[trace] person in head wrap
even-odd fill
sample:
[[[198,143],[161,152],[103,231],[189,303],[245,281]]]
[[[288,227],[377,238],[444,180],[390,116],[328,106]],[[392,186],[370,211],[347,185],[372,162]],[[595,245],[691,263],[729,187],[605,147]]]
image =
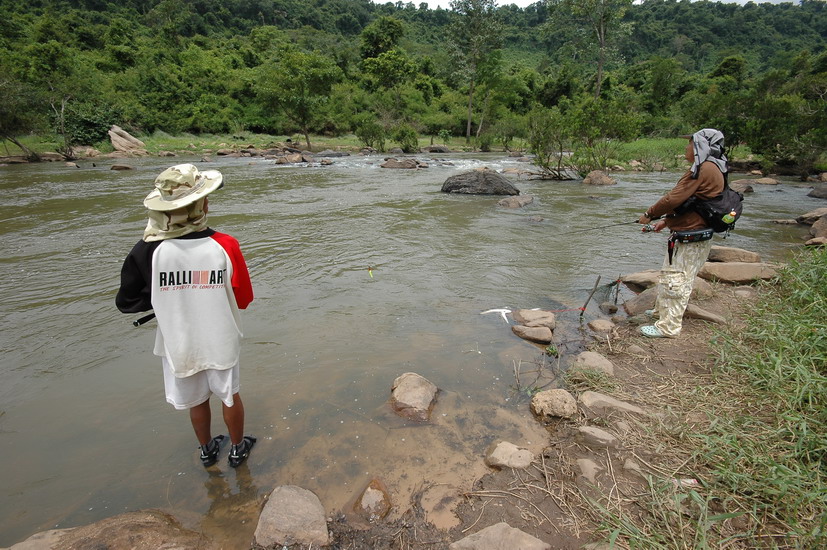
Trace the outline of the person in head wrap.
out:
[[[241,333],[240,309],[245,309],[254,298],[247,267],[237,240],[231,236],[211,230],[207,225],[208,195],[223,186],[223,176],[216,170],[200,172],[193,164],[180,164],[164,170],[155,180],[155,188],[144,200],[149,219],[142,240],[135,245],[123,263],[116,305],[123,313],[135,313],[154,309],[157,324],[154,353],[162,358],[166,399],[178,410],[189,410],[191,422],[200,446],[200,459],[206,468],[217,461],[225,435],[212,436],[210,398],[213,393],[222,401],[223,416],[232,445],[228,457],[231,467],[237,467],[248,457],[257,438],[244,435],[244,407],[239,394],[239,364]]]
[[[653,325],[646,325],[639,328],[642,334],[649,337],[677,337],[681,331],[683,315],[687,306],[695,277],[707,259],[712,244],[710,231],[708,240],[685,242],[676,241],[676,232],[704,229],[706,224],[703,218],[693,210],[683,211],[679,207],[690,198],[711,199],[723,192],[728,170],[727,159],[724,153],[724,136],[719,130],[706,128],[685,137],[689,139],[684,156],[692,166],[680,179],[673,189],[648,208],[638,221],[647,225],[653,220],[658,219],[652,227],[655,232],[666,228],[670,229],[669,250],[659,276],[658,293],[654,309],[647,312],[658,319]]]

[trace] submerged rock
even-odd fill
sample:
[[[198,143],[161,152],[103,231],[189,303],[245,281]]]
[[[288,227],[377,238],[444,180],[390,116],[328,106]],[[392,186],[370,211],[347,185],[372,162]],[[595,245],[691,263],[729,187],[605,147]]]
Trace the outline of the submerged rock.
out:
[[[391,404],[395,412],[405,418],[423,422],[430,420],[431,411],[435,403],[438,387],[420,375],[408,372],[396,378],[393,383],[392,390]]]
[[[378,479],[373,479],[368,485],[357,500],[353,508],[358,515],[369,521],[373,521],[385,518],[392,508],[390,497],[387,489],[383,483]]]
[[[489,453],[484,462],[490,467],[499,469],[504,468],[524,469],[529,467],[533,460],[533,456],[531,452],[508,442],[501,442],[489,448]]]

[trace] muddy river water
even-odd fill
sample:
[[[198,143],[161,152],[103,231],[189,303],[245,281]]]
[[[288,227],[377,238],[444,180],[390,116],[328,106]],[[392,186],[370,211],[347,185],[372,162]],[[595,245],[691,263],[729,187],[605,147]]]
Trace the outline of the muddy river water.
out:
[[[496,207],[497,197],[446,195],[439,190],[447,177],[484,165],[496,170],[529,166],[500,154],[420,156],[431,167],[418,170],[382,170],[380,156],[337,158],[332,166],[278,166],[267,160],[217,158],[207,165],[194,158],[127,160],[133,171],[110,171],[112,161],[80,162],[80,169],[53,163],[0,167],[0,349],[0,445],[0,546],[9,546],[40,530],[80,525],[130,510],[166,508],[188,526],[248,548],[262,496],[281,484],[299,485],[316,493],[330,514],[345,507],[372,478],[381,478],[402,510],[413,491],[431,486],[424,498],[438,501],[484,474],[483,452],[496,439],[539,450],[545,432],[531,417],[525,396],[515,391],[514,362],[540,362],[542,349],[516,338],[500,315],[479,313],[490,308],[575,309],[558,313],[563,361],[580,348],[578,311],[599,275],[608,283],[620,274],[659,267],[665,248],[665,236],[642,233],[633,223],[598,231],[593,228],[635,219],[679,178],[677,173],[617,173],[618,185],[609,187],[513,178],[517,187],[536,201],[521,210]],[[210,225],[239,239],[250,269],[256,297],[243,316],[242,393],[247,412],[247,431],[260,439],[247,465],[232,471],[223,453],[217,469],[200,467],[188,416],[165,403],[159,360],[151,354],[155,323],[137,328],[113,306],[124,255],[141,236],[146,217],[141,202],[160,170],[185,160],[222,171],[227,185],[210,197]],[[782,260],[800,247],[805,229],[772,224],[773,219],[794,217],[822,205],[805,195],[809,188],[790,180],[777,187],[755,186],[735,235],[720,243],[760,252],[765,260]],[[387,403],[393,378],[412,370],[442,388],[431,425],[408,425],[390,412]],[[584,316],[587,321],[600,315],[593,302]],[[452,521],[434,506],[434,521]],[[214,403],[213,426],[219,431],[220,413]]]

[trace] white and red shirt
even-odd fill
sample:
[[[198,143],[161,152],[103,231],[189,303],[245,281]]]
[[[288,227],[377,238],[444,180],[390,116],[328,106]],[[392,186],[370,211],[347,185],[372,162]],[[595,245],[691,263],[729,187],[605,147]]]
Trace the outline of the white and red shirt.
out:
[[[239,309],[245,309],[254,297],[248,271],[237,240],[229,235],[208,229],[176,238],[150,242],[138,241],[124,262],[121,274],[121,285],[115,302],[119,310],[128,314],[154,309],[158,325],[154,350],[155,355],[166,357],[176,377],[186,377],[206,369],[226,369],[234,367],[239,362],[240,340],[242,335]]]

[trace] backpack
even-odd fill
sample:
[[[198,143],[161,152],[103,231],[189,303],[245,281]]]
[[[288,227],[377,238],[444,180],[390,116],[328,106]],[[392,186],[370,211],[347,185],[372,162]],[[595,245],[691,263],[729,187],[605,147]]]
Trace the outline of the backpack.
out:
[[[697,197],[691,197],[674,211],[679,214],[689,211],[694,211],[702,217],[710,229],[717,233],[727,233],[734,229],[735,223],[741,216],[743,208],[743,194],[733,191],[726,182],[721,194],[711,199],[704,200]]]

